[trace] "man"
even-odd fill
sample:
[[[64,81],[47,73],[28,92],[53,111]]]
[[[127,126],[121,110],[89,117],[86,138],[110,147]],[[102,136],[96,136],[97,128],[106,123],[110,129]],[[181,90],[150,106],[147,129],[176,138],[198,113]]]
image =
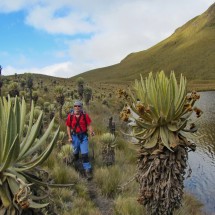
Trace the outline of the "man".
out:
[[[75,101],[74,104],[74,109],[73,113],[69,114],[66,121],[67,131],[68,137],[68,141],[72,143],[75,163],[79,158],[79,153],[80,151],[83,163],[83,168],[84,168],[87,179],[91,179],[92,177],[92,168],[89,159],[88,152],[89,154],[88,143],[88,135],[87,130],[89,130],[90,136],[94,136],[93,128],[92,128],[91,124],[91,120],[88,114],[83,112],[83,105],[81,101]]]

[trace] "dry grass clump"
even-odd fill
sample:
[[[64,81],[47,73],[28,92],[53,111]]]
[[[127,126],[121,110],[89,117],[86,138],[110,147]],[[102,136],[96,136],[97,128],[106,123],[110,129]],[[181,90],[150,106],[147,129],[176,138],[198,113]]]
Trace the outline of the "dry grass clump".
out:
[[[76,184],[74,189],[75,189],[76,194],[78,197],[88,199],[86,198],[90,199],[89,194],[88,188],[87,188],[86,184],[84,184],[81,180],[80,182]]]
[[[56,158],[57,155],[55,151],[53,149],[53,151],[47,159],[43,164],[44,167],[46,167],[51,170],[54,169],[54,165],[55,166],[57,161]]]
[[[51,205],[52,209],[52,211],[54,207],[54,211],[58,214],[63,215],[81,215],[79,214],[88,215],[101,215],[101,214],[92,201],[91,202],[86,186],[85,188],[83,184],[80,186],[76,187],[75,191],[73,190],[62,188],[64,189],[53,189],[52,192],[52,198],[54,198],[54,202]],[[49,214],[50,214],[50,210],[45,211]]]
[[[127,148],[129,143],[125,141],[122,137],[117,137],[117,144],[116,149],[121,150],[126,150],[126,148]]]
[[[202,210],[201,210],[203,206],[203,204],[195,198],[192,196],[188,194],[185,194],[183,199],[181,208],[176,211],[175,211],[174,215],[187,215],[185,214],[194,215],[202,215]]]
[[[72,168],[67,166],[63,163],[58,163],[60,164],[56,165],[52,171],[51,176],[52,177],[55,179],[55,183],[63,184],[72,183],[78,183],[79,179],[80,178],[78,173]]]
[[[103,166],[101,153],[102,147],[102,143],[101,145],[99,138],[100,140],[100,135],[98,135],[94,136],[94,137],[90,139],[89,148],[89,152],[91,159],[91,160],[93,164],[93,169],[98,168],[96,167],[101,167]]]
[[[83,198],[77,198],[79,197],[75,198],[74,199],[72,204],[72,208],[70,212],[62,215],[68,215],[66,214],[71,215],[101,215],[100,211],[96,208],[92,202],[87,200]]]
[[[119,192],[119,188],[118,190],[121,181],[122,173],[121,175],[121,170],[119,166],[112,166],[110,167],[106,167],[100,168],[95,170],[94,175],[94,179],[101,191],[102,195],[103,195],[107,197],[113,197]]]
[[[119,189],[121,194],[125,197],[129,197],[136,196],[134,197],[138,196],[136,195],[138,191],[139,187],[138,182],[137,184],[135,177],[136,179],[136,166],[132,164],[127,164],[120,166],[121,172],[121,179],[120,184],[118,188]]]
[[[75,171],[75,169],[71,167],[66,165],[63,161],[63,160],[58,157],[56,151],[54,151],[49,157],[44,164],[44,166],[50,174],[50,179],[53,179],[54,177],[54,183],[65,184],[74,184],[78,183],[80,178],[79,174]]]
[[[118,165],[131,164],[136,165],[137,157],[137,152],[135,150],[135,146],[133,146],[129,143],[127,141],[127,147],[124,148],[124,150],[116,150],[116,162]]]
[[[146,211],[145,213],[143,206],[140,205],[137,201],[135,197],[125,197],[120,195],[115,199],[114,206],[114,215],[129,215],[133,214],[138,215],[146,215]]]
[[[51,199],[49,207],[46,209],[46,213],[49,214],[51,214],[51,210],[52,211],[58,212],[58,214],[62,214],[67,211],[70,211],[72,207],[72,204],[71,200],[74,194],[74,192],[72,189],[68,188],[54,188],[51,190],[50,201]]]

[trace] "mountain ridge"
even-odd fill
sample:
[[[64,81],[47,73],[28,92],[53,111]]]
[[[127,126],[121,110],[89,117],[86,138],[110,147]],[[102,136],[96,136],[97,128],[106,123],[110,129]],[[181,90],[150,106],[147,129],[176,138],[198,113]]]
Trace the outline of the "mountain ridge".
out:
[[[139,77],[141,73],[144,77],[151,71],[155,72],[157,71],[164,70],[166,74],[174,70],[177,77],[182,73],[186,76],[188,80],[215,80],[215,72],[214,74],[215,67],[215,2],[202,14],[193,18],[183,25],[175,30],[175,31],[172,35],[155,45],[146,50],[141,51],[129,54],[117,64],[88,71],[71,78],[74,79],[80,76],[90,81],[103,81],[107,82],[125,81],[131,81]]]

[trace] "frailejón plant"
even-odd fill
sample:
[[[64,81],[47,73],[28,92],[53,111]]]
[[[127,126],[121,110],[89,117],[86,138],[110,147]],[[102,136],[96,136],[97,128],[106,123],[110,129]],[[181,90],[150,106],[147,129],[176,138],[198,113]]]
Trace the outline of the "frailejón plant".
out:
[[[145,80],[141,77],[140,81],[136,80],[133,89],[128,93],[120,89],[120,95],[125,97],[127,103],[120,115],[124,121],[128,121],[129,118],[133,118],[134,122],[132,125],[132,136],[139,140],[140,148],[138,156],[138,167],[137,180],[140,185],[138,201],[145,206],[149,214],[158,215],[171,215],[175,209],[180,207],[183,193],[183,184],[188,155],[188,149],[195,150],[196,145],[187,140],[185,132],[195,132],[197,129],[194,123],[190,123],[190,116],[195,111],[198,118],[202,113],[198,108],[194,107],[195,102],[200,97],[195,91],[187,95],[186,79],[182,74],[178,85],[174,72],[171,72],[170,77],[166,77],[162,70],[154,78],[151,72]]]
[[[103,133],[105,134],[101,135],[100,139],[102,146],[102,159],[104,164],[108,166],[111,165],[113,165],[115,161],[115,151],[116,143],[116,139],[115,135],[114,135],[110,133]]]
[[[9,96],[7,100],[4,96],[0,101],[0,214],[21,214],[24,208],[40,208],[45,206],[48,204],[41,204],[34,201],[36,199],[41,199],[46,196],[41,195],[43,185],[46,188],[49,184],[41,180],[39,176],[39,170],[37,167],[43,163],[47,159],[51,152],[58,137],[59,127],[56,131],[52,139],[41,153],[38,153],[38,149],[45,143],[54,125],[54,118],[51,122],[44,134],[40,137],[38,137],[41,126],[43,113],[41,112],[34,124],[34,104],[31,105],[30,116],[26,132],[26,120],[27,110],[24,98],[21,103],[17,97],[16,97],[13,105]],[[40,198],[37,194],[37,188],[35,191],[34,187],[40,188]],[[32,190],[34,190],[34,195],[32,191]]]

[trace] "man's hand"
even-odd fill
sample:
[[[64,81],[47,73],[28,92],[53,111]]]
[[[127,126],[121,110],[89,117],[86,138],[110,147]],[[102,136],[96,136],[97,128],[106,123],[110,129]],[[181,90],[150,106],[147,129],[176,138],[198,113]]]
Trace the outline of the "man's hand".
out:
[[[68,139],[69,142],[72,142],[72,138],[70,136]]]
[[[91,133],[91,136],[95,136],[95,132],[93,130]]]

